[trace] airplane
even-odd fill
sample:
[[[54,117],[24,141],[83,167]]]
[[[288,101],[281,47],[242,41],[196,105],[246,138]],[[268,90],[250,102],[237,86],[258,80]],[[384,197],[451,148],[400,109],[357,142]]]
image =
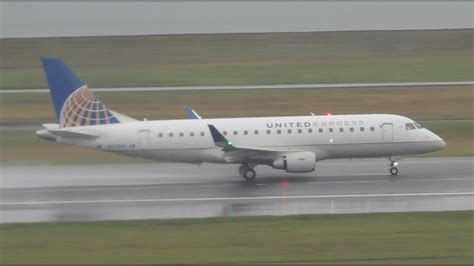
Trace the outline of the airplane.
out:
[[[49,57],[41,59],[48,84],[58,123],[42,125],[46,128],[37,131],[36,135],[41,138],[59,143],[91,148],[124,155],[168,162],[238,164],[240,175],[247,180],[253,181],[256,177],[255,166],[264,165],[292,173],[305,173],[315,171],[317,161],[330,159],[386,157],[390,162],[389,174],[398,175],[398,160],[404,155],[420,154],[437,151],[446,147],[446,143],[437,135],[409,118],[390,114],[324,115],[267,117],[222,118],[212,119],[201,118],[191,107],[186,108],[189,119],[172,120],[140,121],[109,109],[93,93],[60,58]]]

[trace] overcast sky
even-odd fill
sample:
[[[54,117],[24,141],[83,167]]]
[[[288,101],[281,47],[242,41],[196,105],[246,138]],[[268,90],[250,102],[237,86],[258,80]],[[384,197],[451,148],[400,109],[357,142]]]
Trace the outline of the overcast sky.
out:
[[[454,3],[448,2],[395,3],[367,2],[328,3],[318,2],[290,3],[278,2],[251,3],[247,2],[219,3],[212,2],[172,3],[150,2],[141,3],[83,2],[68,3],[64,2],[47,3],[43,2],[27,3],[10,3],[0,2],[0,37],[76,36],[103,35],[171,34],[178,33],[264,32],[295,31],[367,30],[395,29],[473,28],[473,4],[469,2]]]

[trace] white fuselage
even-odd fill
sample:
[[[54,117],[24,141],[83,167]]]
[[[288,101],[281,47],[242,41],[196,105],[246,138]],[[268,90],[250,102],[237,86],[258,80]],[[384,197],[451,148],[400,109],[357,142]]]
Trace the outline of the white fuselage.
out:
[[[373,114],[369,115],[298,116],[290,117],[276,117],[209,119],[168,120],[154,121],[144,121],[72,128],[72,130],[79,132],[83,131],[94,132],[100,136],[96,138],[85,139],[58,137],[57,142],[100,149],[127,155],[163,161],[195,163],[209,162],[216,163],[226,163],[223,154],[222,148],[216,146],[210,133],[208,125],[213,125],[230,141],[235,145],[240,146],[288,150],[294,149],[314,152],[317,160],[336,158],[379,157],[387,157],[430,152],[444,148],[446,144],[439,136],[424,128],[407,128],[407,123],[415,123],[411,119],[396,115],[384,115]]]

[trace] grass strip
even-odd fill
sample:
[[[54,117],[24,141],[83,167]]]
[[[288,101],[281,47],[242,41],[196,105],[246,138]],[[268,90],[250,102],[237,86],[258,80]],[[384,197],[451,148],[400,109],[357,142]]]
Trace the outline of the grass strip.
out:
[[[472,107],[474,100],[474,87],[465,87],[447,86],[437,88],[417,89],[413,88],[399,89],[294,89],[261,90],[189,91],[139,92],[102,92],[97,94],[107,106],[111,109],[138,119],[174,119],[185,118],[184,106],[193,106],[204,118],[223,117],[280,116],[295,115],[307,115],[311,112],[318,114],[324,114],[329,111],[335,114],[343,114],[386,113],[407,116],[417,120],[432,119],[474,119],[474,113]],[[26,94],[0,94],[0,123],[39,123],[52,122],[56,120],[52,103],[48,94],[24,93]]]
[[[44,38],[1,39],[2,54],[0,62],[0,89],[29,88],[42,88],[46,86],[40,60],[42,56],[60,56],[73,66],[81,78],[94,87],[182,85],[235,85],[258,84],[312,83],[375,82],[442,81],[472,81],[472,42],[474,29],[457,30],[379,31],[329,32],[279,33],[159,35],[141,36]]]
[[[0,237],[1,263],[135,263],[265,263],[277,262],[294,263],[301,262],[324,263],[349,263],[378,264],[383,263],[470,264],[474,262],[473,230],[474,212],[470,211],[454,212],[398,213],[327,215],[311,215],[276,217],[238,217],[195,219],[126,221],[108,222],[85,222],[0,225]]]

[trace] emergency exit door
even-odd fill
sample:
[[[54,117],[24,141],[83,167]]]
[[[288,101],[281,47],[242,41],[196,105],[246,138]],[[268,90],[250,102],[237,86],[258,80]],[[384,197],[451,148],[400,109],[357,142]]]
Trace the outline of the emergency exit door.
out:
[[[151,143],[150,136],[150,131],[148,130],[140,130],[139,133],[138,148],[141,149],[149,149],[150,147],[150,141]]]

